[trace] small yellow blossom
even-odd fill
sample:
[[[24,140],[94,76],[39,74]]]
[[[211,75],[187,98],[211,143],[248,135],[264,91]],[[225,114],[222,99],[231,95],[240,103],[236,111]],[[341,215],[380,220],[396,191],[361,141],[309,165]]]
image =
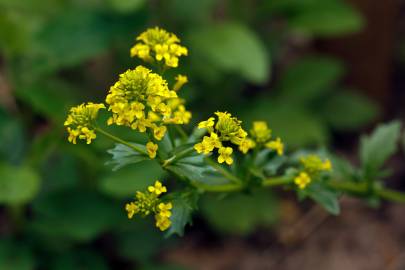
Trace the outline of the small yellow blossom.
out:
[[[280,138],[276,138],[278,139],[267,142],[265,146],[268,148],[276,151],[278,155],[283,155],[284,149],[284,144],[282,143]]]
[[[137,37],[137,43],[131,48],[130,52],[132,57],[138,57],[143,60],[147,62],[153,62],[155,58],[155,60],[159,62],[164,61],[165,67],[177,67],[178,65],[179,57],[183,56],[188,54],[188,49],[180,45],[180,39],[175,35],[157,27],[146,30]]]
[[[156,216],[155,214],[156,226],[162,231],[164,231],[168,229],[171,225],[171,220],[169,218],[161,216],[162,215],[158,214]]]
[[[225,162],[229,165],[231,165],[233,162],[233,160],[231,156],[233,151],[234,150],[230,147],[221,147],[218,151],[219,155],[218,158],[218,162],[221,163]]]
[[[164,136],[167,130],[166,126],[162,126],[158,127],[157,126],[153,128],[153,134],[155,138],[155,139],[160,141]]]
[[[150,141],[146,144],[146,146],[147,152],[150,158],[153,159],[156,157],[157,149],[158,149],[158,145]]]
[[[254,123],[253,121],[253,126],[250,132],[253,138],[259,143],[264,143],[268,141],[270,139],[271,135],[271,131],[268,127],[266,122],[262,121],[255,121]]]
[[[212,129],[215,123],[214,121],[215,119],[214,117],[210,117],[209,119],[205,121],[201,121],[198,125],[199,130],[200,129],[205,128],[210,132],[212,132]]]
[[[105,104],[96,104],[89,102],[89,103],[76,106],[71,108],[64,124],[67,128],[69,134],[68,141],[74,144],[78,143],[77,142],[77,138],[82,140],[86,140],[86,144],[90,144],[92,140],[96,138],[96,135],[94,131],[94,123],[97,117],[99,109],[105,109]]]
[[[127,214],[129,219],[133,219],[132,218],[139,210],[139,209],[135,203],[133,202],[131,202],[126,204],[125,209],[128,213]]]
[[[315,174],[322,171],[329,171],[332,169],[332,165],[329,159],[322,160],[319,156],[313,154],[301,158],[300,161],[306,171],[310,173]]]
[[[248,138],[245,138],[241,143],[239,146],[239,150],[244,154],[246,154],[248,151],[256,146],[256,143],[252,140]]]
[[[159,195],[163,193],[167,192],[167,188],[164,186],[163,186],[161,182],[157,180],[153,186],[149,186],[148,189],[149,192],[154,193],[157,195]]]
[[[158,206],[158,212],[161,217],[165,217],[170,218],[171,216],[171,211],[170,211],[172,208],[172,203],[168,202],[170,203],[160,203]]]
[[[310,176],[305,172],[301,172],[299,175],[294,178],[294,182],[300,189],[304,189],[309,183],[310,185],[311,180]]]
[[[175,77],[176,82],[174,86],[173,85],[173,90],[177,92],[178,91],[183,87],[183,85],[187,83],[188,81],[188,77],[184,75],[180,75],[180,74]]]

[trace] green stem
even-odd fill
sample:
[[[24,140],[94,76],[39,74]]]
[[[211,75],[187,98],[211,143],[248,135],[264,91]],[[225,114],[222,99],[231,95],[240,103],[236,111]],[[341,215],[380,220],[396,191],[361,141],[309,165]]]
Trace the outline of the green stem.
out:
[[[384,199],[401,203],[405,203],[405,193],[389,189],[383,189],[385,188],[376,191],[379,196]]]
[[[220,173],[229,180],[233,182],[239,184],[243,181],[224,168],[219,164],[214,161],[213,162],[210,158],[206,158],[207,163],[213,167]]]
[[[186,141],[188,139],[188,135],[187,134],[181,126],[177,125],[173,125],[176,130],[184,141]]]
[[[265,179],[262,183],[263,186],[266,187],[271,187],[275,186],[288,184],[293,182],[293,178],[285,177],[273,177],[271,178]]]
[[[147,153],[142,149],[134,145],[129,143],[129,142],[122,140],[124,139],[119,138],[100,128],[95,128],[97,132],[98,132],[109,138],[114,141],[122,144],[142,154],[147,155]]]
[[[240,184],[231,184],[213,185],[209,185],[193,181],[191,181],[191,184],[195,187],[199,189],[203,190],[207,192],[232,192],[241,191],[243,188],[244,187]]]

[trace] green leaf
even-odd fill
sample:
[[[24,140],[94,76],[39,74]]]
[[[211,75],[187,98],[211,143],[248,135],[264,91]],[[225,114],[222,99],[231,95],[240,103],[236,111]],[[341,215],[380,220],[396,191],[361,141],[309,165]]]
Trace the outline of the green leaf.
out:
[[[345,131],[362,127],[369,123],[378,116],[379,112],[377,105],[366,97],[351,91],[346,90],[344,91],[340,91],[324,101],[321,114],[332,127],[339,130]]]
[[[254,192],[251,194],[232,194],[220,200],[212,196],[204,196],[201,205],[201,209],[202,213],[207,220],[213,227],[216,230],[223,233],[228,233],[244,235],[251,233],[257,227],[262,225],[264,226],[273,224],[277,218],[277,204],[274,197],[267,191],[262,190]]]
[[[262,98],[251,103],[250,107],[241,113],[241,119],[244,119],[247,127],[255,120],[263,120],[268,122],[273,132],[274,136],[280,136],[287,146],[291,148],[325,143],[329,140],[329,133],[322,121],[320,121],[319,117],[306,109],[301,107],[295,106],[291,103],[272,101],[267,98]]]
[[[335,59],[324,57],[306,57],[288,68],[287,71],[281,76],[278,88],[281,91],[282,99],[287,100],[290,102],[297,102],[304,103],[320,97],[330,91],[343,74],[343,66],[341,62]]]
[[[113,9],[121,13],[130,13],[138,10],[144,6],[145,2],[145,0],[128,0],[124,1],[120,0],[108,0]]]
[[[124,168],[118,171],[109,173],[103,177],[100,181],[99,187],[102,192],[110,196],[118,198],[125,198],[134,195],[136,191],[146,189],[150,185],[154,183],[157,179],[161,179],[164,173],[160,166],[154,161],[150,160],[147,160]]]
[[[0,269],[11,270],[32,270],[36,269],[35,264],[35,259],[33,254],[29,247],[24,243],[14,242],[8,239],[0,239]]]
[[[318,203],[326,210],[330,213],[334,215],[338,215],[340,212],[338,197],[339,194],[335,191],[328,188],[324,185],[320,183],[312,183],[312,184],[308,186],[303,190],[300,192],[302,192],[313,200]]]
[[[293,30],[303,32],[303,33],[318,36],[334,36],[352,33],[356,32],[362,29],[364,25],[364,20],[360,14],[348,4],[347,4],[342,1],[323,1],[323,2],[310,5],[303,9],[297,14],[292,16],[288,19],[289,25]]]
[[[377,127],[370,136],[364,136],[361,138],[360,153],[360,160],[361,158],[363,172],[366,179],[370,179],[377,176],[378,171],[384,164],[387,159],[397,151],[398,147],[398,142],[400,134],[401,127],[401,123],[398,121],[393,121],[386,124],[382,124]]]
[[[176,234],[182,237],[184,233],[184,229],[187,224],[191,224],[192,220],[191,214],[197,207],[198,193],[191,191],[186,192],[173,194],[173,200],[171,200],[173,205],[172,214],[170,218],[172,223],[166,235],[167,237]]]
[[[24,204],[30,202],[37,194],[39,190],[41,180],[39,176],[36,171],[29,167],[25,166],[12,166],[4,164],[0,164],[0,203],[15,205]]]
[[[60,254],[51,258],[50,269],[53,270],[68,270],[87,269],[108,270],[109,268],[107,262],[104,256],[96,253],[92,250],[80,249],[74,252]]]
[[[125,218],[123,206],[96,193],[92,193],[84,190],[70,189],[52,193],[41,198],[33,203],[34,220],[31,225],[33,233],[41,235],[46,238],[57,239],[62,243],[67,240],[82,242],[86,242],[92,240],[100,234],[105,232]]]
[[[269,75],[270,59],[264,45],[254,32],[243,25],[235,23],[223,23],[225,24],[213,25],[205,28],[195,29],[190,33],[189,40],[191,46],[195,54],[199,56],[199,61],[208,62],[224,72],[235,72],[240,74],[246,79],[259,84],[267,81]]]
[[[149,157],[140,153],[125,145],[118,143],[117,143],[113,149],[107,150],[108,153],[112,155],[112,160],[107,162],[106,165],[114,165],[113,169],[111,170],[115,171],[127,165],[131,164],[135,164],[145,160],[149,160]],[[146,147],[143,145],[134,143],[130,143],[132,144],[145,151],[146,151]]]

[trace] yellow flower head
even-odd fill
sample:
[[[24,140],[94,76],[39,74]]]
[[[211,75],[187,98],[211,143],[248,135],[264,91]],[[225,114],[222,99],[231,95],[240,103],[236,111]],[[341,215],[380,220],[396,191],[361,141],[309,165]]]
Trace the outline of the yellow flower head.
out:
[[[239,145],[239,149],[242,153],[246,154],[248,151],[256,146],[256,144],[253,140],[249,138],[244,138],[246,139],[242,140],[241,144]]]
[[[70,109],[69,113],[66,120],[64,124],[67,128],[69,134],[68,141],[76,145],[77,138],[84,140],[86,140],[87,144],[90,144],[92,140],[96,138],[96,135],[94,131],[94,123],[100,109],[104,109],[106,105],[102,104],[95,104],[90,102],[88,103],[79,105]]]
[[[231,156],[233,152],[233,149],[230,147],[221,147],[218,151],[219,155],[218,158],[218,162],[221,163],[225,162],[229,165],[231,165],[233,162],[233,160]]]
[[[215,126],[215,130],[219,133],[222,141],[227,140],[228,140],[237,145],[241,145],[240,144],[247,135],[247,133],[242,129],[241,125],[241,121],[239,121],[236,117],[232,117],[230,113],[224,112],[215,112],[216,116],[217,114],[218,120]]]
[[[332,165],[329,159],[322,160],[319,156],[315,155],[307,155],[309,156],[301,157],[300,161],[306,171],[312,174],[315,174],[322,171],[329,171],[332,169]]]
[[[173,90],[177,92],[178,91],[183,87],[183,85],[187,83],[188,81],[188,77],[184,75],[180,75],[180,74],[175,77],[176,82],[173,88]]]
[[[277,140],[273,140],[266,143],[265,146],[268,148],[276,151],[278,155],[283,155],[284,149],[284,144],[282,143],[280,138],[275,139]]]
[[[129,219],[133,218],[134,215],[138,214],[144,217],[154,213],[156,223],[155,223],[158,228],[163,231],[167,229],[171,226],[170,218],[172,214],[171,210],[173,206],[171,202],[163,202],[159,197],[161,194],[167,192],[167,188],[161,184],[163,183],[156,181],[154,185],[148,187],[148,192],[137,191],[134,201],[126,204],[125,207]]]
[[[153,143],[154,142],[149,141],[146,145],[147,152],[150,158],[153,159],[156,157],[157,149],[158,149],[158,145]]]
[[[213,132],[213,129],[215,122],[214,123],[215,118],[214,117],[210,117],[209,119],[205,121],[201,121],[198,125],[199,130],[200,129],[205,128],[210,132]]]
[[[252,137],[259,143],[264,143],[268,141],[270,139],[271,135],[271,131],[268,127],[266,122],[262,121],[255,121],[254,123],[253,121],[253,126],[251,130],[250,131]]]
[[[310,185],[311,180],[310,176],[305,172],[301,172],[299,175],[294,178],[294,182],[300,189],[304,189],[309,183]]]
[[[167,192],[167,188],[163,185],[162,184],[161,182],[157,180],[153,186],[149,186],[148,189],[149,192],[152,193],[156,194],[158,196],[162,194],[163,193]]]
[[[143,60],[147,62],[157,61],[162,62],[168,67],[177,67],[178,65],[179,57],[183,55],[188,55],[188,51],[187,48],[180,45],[180,39],[174,34],[166,31],[157,27],[151,28],[141,34],[136,38],[137,42],[131,49],[130,53],[132,57],[138,57]]]

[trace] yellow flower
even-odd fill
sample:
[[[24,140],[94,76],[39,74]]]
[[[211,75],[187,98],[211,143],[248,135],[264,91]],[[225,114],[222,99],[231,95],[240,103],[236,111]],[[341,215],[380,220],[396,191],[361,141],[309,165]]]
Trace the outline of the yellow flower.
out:
[[[162,126],[158,127],[159,126],[154,126],[153,129],[153,134],[155,138],[155,139],[160,141],[164,136],[167,130],[166,126]]]
[[[154,185],[155,186],[150,186],[148,187],[148,191],[151,193],[153,193],[159,196],[160,195],[163,193],[167,192],[167,188],[164,186],[163,186],[161,182],[157,180]]]
[[[315,174],[322,171],[329,171],[332,169],[332,165],[329,159],[322,160],[319,156],[312,154],[314,155],[309,155],[301,158],[300,161],[306,171],[310,173]]]
[[[280,138],[276,138],[278,139],[267,142],[265,146],[268,148],[276,151],[278,155],[283,155],[284,149],[284,144],[282,143]]]
[[[140,34],[137,38],[137,43],[132,47],[130,52],[132,57],[138,57],[147,62],[152,62],[154,58],[158,62],[164,61],[165,67],[177,67],[178,65],[179,57],[188,54],[187,48],[179,45],[180,40],[177,36],[162,29],[155,27],[148,30]]]
[[[126,204],[125,209],[128,213],[127,214],[129,219],[133,219],[132,218],[139,210],[139,209],[135,203],[133,202],[131,202]]]
[[[161,216],[160,214],[156,214],[155,217],[156,223],[155,223],[157,228],[158,227],[161,231],[165,231],[166,230],[171,226],[171,222],[169,218]]]
[[[183,87],[183,85],[187,83],[188,81],[188,77],[184,75],[180,75],[180,74],[175,77],[176,82],[173,88],[173,90],[177,92],[178,91]]]
[[[311,179],[309,175],[305,172],[301,172],[299,175],[294,178],[294,182],[300,189],[304,189],[311,181]]]
[[[254,123],[253,121],[253,126],[250,132],[253,138],[259,143],[264,143],[270,139],[271,135],[271,131],[268,127],[266,122],[262,121],[255,121]]]
[[[239,149],[242,153],[246,154],[248,151],[256,146],[256,143],[252,140],[248,138],[244,138],[246,139],[242,140],[241,144],[239,145]]]
[[[176,93],[168,88],[167,83],[160,75],[153,73],[148,69],[142,66],[138,66],[133,70],[128,70],[124,73],[120,75],[119,79],[110,89],[105,101],[109,106],[108,110],[112,112],[112,116],[108,120],[108,124],[124,125],[140,131],[145,132],[148,128],[152,128],[151,121],[153,120],[145,118],[150,112],[154,112],[158,118],[162,119],[164,117],[170,115],[171,111],[170,107],[166,104],[170,99],[178,97]]]
[[[84,105],[84,103],[70,109],[69,113],[66,120],[63,124],[67,127],[67,131],[69,134],[68,141],[74,144],[76,144],[78,138],[82,140],[86,140],[86,144],[90,144],[92,140],[96,138],[96,135],[94,131],[94,126],[98,113],[99,109],[105,109],[105,104],[95,104],[90,102]]]
[[[239,121],[236,117],[232,117],[230,113],[224,112],[215,112],[216,116],[217,114],[218,120],[215,126],[215,130],[218,132],[221,139],[221,141],[230,141],[236,145],[240,145],[240,144],[247,135],[247,133],[242,129],[241,125],[241,121]]]
[[[198,125],[199,130],[200,129],[205,128],[210,132],[212,132],[212,129],[215,123],[214,121],[215,119],[214,117],[210,117],[209,119],[205,121],[201,121]]]
[[[156,153],[158,148],[158,145],[153,143],[154,142],[149,141],[146,145],[147,152],[150,158],[153,159],[156,157]]]
[[[161,217],[171,218],[171,212],[170,210],[172,209],[172,203],[168,202],[170,203],[160,203],[158,206],[158,212]]]
[[[218,158],[218,162],[221,163],[225,162],[229,165],[231,165],[233,163],[233,159],[232,159],[231,155],[233,151],[234,150],[230,147],[221,147],[218,151],[219,155]]]

